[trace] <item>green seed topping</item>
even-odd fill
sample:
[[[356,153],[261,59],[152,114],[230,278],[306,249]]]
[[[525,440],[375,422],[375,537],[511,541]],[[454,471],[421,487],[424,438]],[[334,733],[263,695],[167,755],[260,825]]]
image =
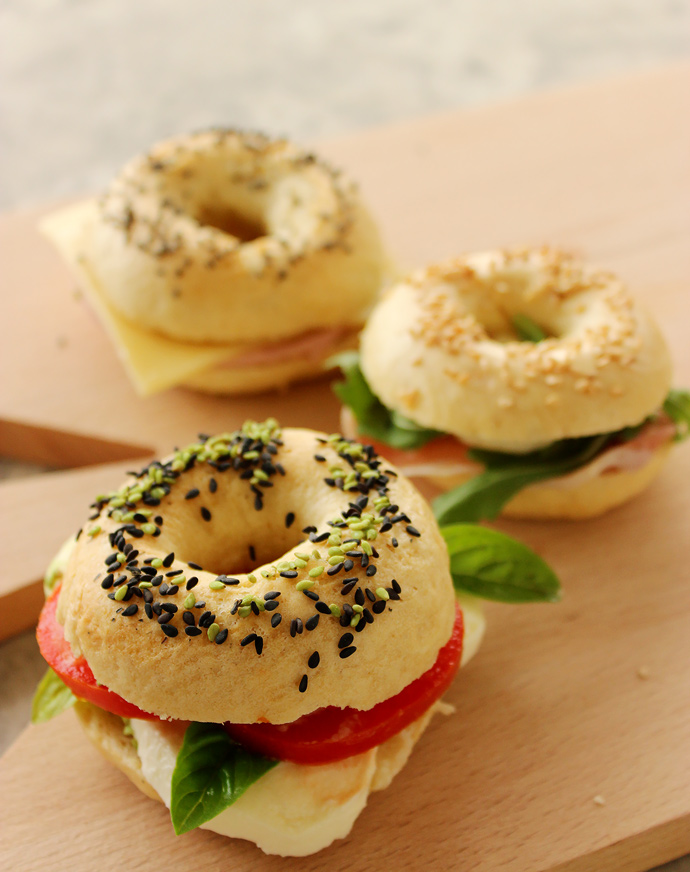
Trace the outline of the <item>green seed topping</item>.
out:
[[[90,537],[94,537],[98,535],[101,531],[101,527],[97,525],[89,530],[87,534]]]
[[[122,601],[127,594],[128,588],[126,585],[122,585],[122,586],[118,588],[113,598],[117,601]]]
[[[337,618],[340,618],[341,614],[341,610],[339,606],[336,604],[330,604],[329,607],[330,610],[332,615]]]
[[[246,617],[253,613],[250,605],[243,605],[238,610],[238,614],[242,617]]]
[[[151,566],[155,568],[159,568],[162,567],[163,563],[162,559],[158,558],[154,558],[151,562]]]
[[[299,591],[307,590],[314,586],[315,582],[311,580],[304,579],[296,584],[296,590]]]
[[[309,570],[308,575],[312,578],[316,578],[322,574],[324,570],[324,566],[319,566],[313,568]]]
[[[152,583],[150,582],[143,581],[138,584],[139,589],[148,589],[153,587]]]
[[[184,609],[192,609],[196,601],[195,593],[189,593],[185,599],[183,603]]]
[[[210,641],[214,641],[216,637],[220,631],[220,626],[216,623],[212,623],[207,631],[207,635]]]
[[[378,587],[375,592],[378,598],[385,601],[389,600],[389,595],[387,591],[382,587]]]
[[[217,580],[212,580],[209,584],[210,589],[217,591],[225,589],[225,585],[221,581]]]
[[[155,524],[149,522],[142,524],[141,529],[145,534],[152,535],[156,533],[157,528]]]
[[[361,619],[361,615],[359,614],[355,614],[351,620],[350,622],[350,626],[354,628],[358,625]]]

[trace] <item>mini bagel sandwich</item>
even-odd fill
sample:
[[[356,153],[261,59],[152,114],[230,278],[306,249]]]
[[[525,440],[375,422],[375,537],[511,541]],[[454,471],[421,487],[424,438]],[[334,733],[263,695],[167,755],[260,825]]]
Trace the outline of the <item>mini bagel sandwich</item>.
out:
[[[343,428],[347,435],[370,439],[408,475],[426,477],[446,492],[433,503],[440,524],[506,515],[531,518],[584,518],[598,515],[630,498],[646,487],[662,466],[674,441],[686,436],[690,419],[690,394],[671,390],[671,363],[666,344],[656,324],[616,276],[555,250],[544,248],[481,252],[427,267],[391,287],[373,311],[361,337],[360,353],[340,357],[346,380],[335,388],[344,403]]]
[[[308,855],[347,835],[371,792],[386,788],[402,767],[435,712],[447,710],[441,700],[460,666],[474,654],[483,635],[484,620],[473,596],[455,597],[446,545],[429,507],[410,482],[370,448],[342,437],[298,429],[282,430],[273,419],[199,441],[133,474],[119,490],[97,497],[87,523],[58,556],[47,576],[48,596],[37,631],[40,648],[50,667],[35,699],[35,721],[76,700],[76,712],[91,741],[145,793],[169,807],[177,834],[199,826],[256,843],[264,852],[290,856]]]
[[[240,131],[219,129],[178,137],[160,143],[123,167],[102,197],[62,210],[44,220],[41,227],[69,264],[114,343],[137,390],[143,395],[181,384],[212,393],[245,393],[274,388],[323,372],[327,358],[340,349],[353,347],[366,315],[383,284],[388,266],[377,227],[353,183],[313,154],[288,141]]]

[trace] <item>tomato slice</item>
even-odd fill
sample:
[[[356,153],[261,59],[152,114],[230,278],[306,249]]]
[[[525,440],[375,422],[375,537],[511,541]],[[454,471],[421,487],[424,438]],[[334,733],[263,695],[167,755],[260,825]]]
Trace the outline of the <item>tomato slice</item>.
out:
[[[462,611],[456,606],[456,617],[452,635],[447,644],[441,648],[435,664],[425,673],[394,696],[365,711],[348,708],[326,707],[304,716],[291,723],[279,725],[265,723],[253,724],[225,724],[225,729],[231,737],[249,749],[273,758],[309,765],[325,764],[341,760],[367,751],[391,738],[420,717],[449,687],[460,665],[464,631]]]
[[[121,717],[147,719],[158,719],[157,716],[143,711],[98,683],[84,657],[76,658],[64,637],[63,628],[57,621],[56,616],[58,597],[60,589],[58,585],[44,605],[40,616],[36,634],[41,654],[53,670],[78,698],[90,702],[103,709]]]

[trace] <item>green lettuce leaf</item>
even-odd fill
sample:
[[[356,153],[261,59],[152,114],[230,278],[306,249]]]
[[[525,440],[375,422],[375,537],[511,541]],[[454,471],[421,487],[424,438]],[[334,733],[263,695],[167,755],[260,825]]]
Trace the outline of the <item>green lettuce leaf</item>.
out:
[[[690,437],[690,392],[684,390],[672,389],[669,393],[663,405],[664,412],[673,420],[676,425],[676,432],[675,441],[682,441]]]
[[[48,668],[38,686],[32,702],[31,722],[36,724],[45,722],[60,714],[75,703],[76,698],[72,692],[62,681],[52,669]]]
[[[561,590],[559,579],[545,561],[524,544],[498,531],[473,524],[455,524],[440,528],[449,552],[451,573],[456,590],[469,592],[482,598],[509,603],[556,602],[560,600]]]
[[[485,471],[454,489],[437,497],[432,504],[437,521],[442,525],[453,523],[495,518],[510,499],[528,485],[548,479],[568,474],[587,464],[610,443],[616,434],[603,435],[561,441],[529,454],[520,455],[472,449],[469,453],[470,457],[485,466]]]
[[[360,434],[371,437],[395,448],[411,450],[422,446],[441,434],[437,431],[421,427],[398,413],[385,407],[371,390],[360,368],[358,351],[351,351],[336,356],[328,362],[342,370],[345,380],[334,384],[333,390],[343,403],[351,409],[357,420]]]
[[[220,724],[204,723],[192,723],[186,731],[173,773],[170,811],[174,830],[178,835],[193,829],[210,820],[235,802],[245,791],[279,762],[247,750],[233,741]]]
[[[541,327],[529,317],[523,314],[515,314],[512,319],[512,325],[521,341],[527,341],[537,343],[546,339],[547,335]]]

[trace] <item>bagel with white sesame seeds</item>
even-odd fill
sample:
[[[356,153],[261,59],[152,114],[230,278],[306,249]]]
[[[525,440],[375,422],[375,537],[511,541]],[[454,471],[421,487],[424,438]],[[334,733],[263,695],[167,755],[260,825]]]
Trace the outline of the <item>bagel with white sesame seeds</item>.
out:
[[[494,517],[500,512],[513,517],[575,518],[596,516],[634,496],[654,478],[674,441],[687,430],[687,394],[671,390],[671,360],[659,328],[616,276],[551,248],[480,252],[421,269],[388,289],[373,311],[362,334],[359,355],[345,355],[340,361],[347,380],[335,388],[344,402],[343,431],[352,437],[370,439],[408,475],[425,477],[446,492],[434,503],[437,519],[443,523]]]
[[[38,644],[52,671],[45,680],[78,698],[77,713],[93,743],[141,789],[169,805],[176,833],[200,826],[255,841],[266,853],[307,855],[346,835],[372,792],[387,786],[406,760],[459,668],[476,652],[485,626],[474,596],[455,595],[447,548],[427,503],[410,483],[371,448],[339,436],[281,427],[271,419],[199,441],[135,473],[116,491],[97,497],[87,523],[51,566],[46,582],[51,589],[37,629]],[[246,783],[220,807],[201,798],[189,808],[187,773],[222,767],[224,758]]]
[[[109,333],[138,390],[145,394],[181,383],[213,393],[244,393],[269,389],[319,374],[334,351],[356,345],[356,336],[390,269],[377,227],[353,183],[310,152],[286,140],[233,130],[218,129],[172,138],[126,164],[100,199],[83,202],[46,218],[41,227],[73,269]]]

